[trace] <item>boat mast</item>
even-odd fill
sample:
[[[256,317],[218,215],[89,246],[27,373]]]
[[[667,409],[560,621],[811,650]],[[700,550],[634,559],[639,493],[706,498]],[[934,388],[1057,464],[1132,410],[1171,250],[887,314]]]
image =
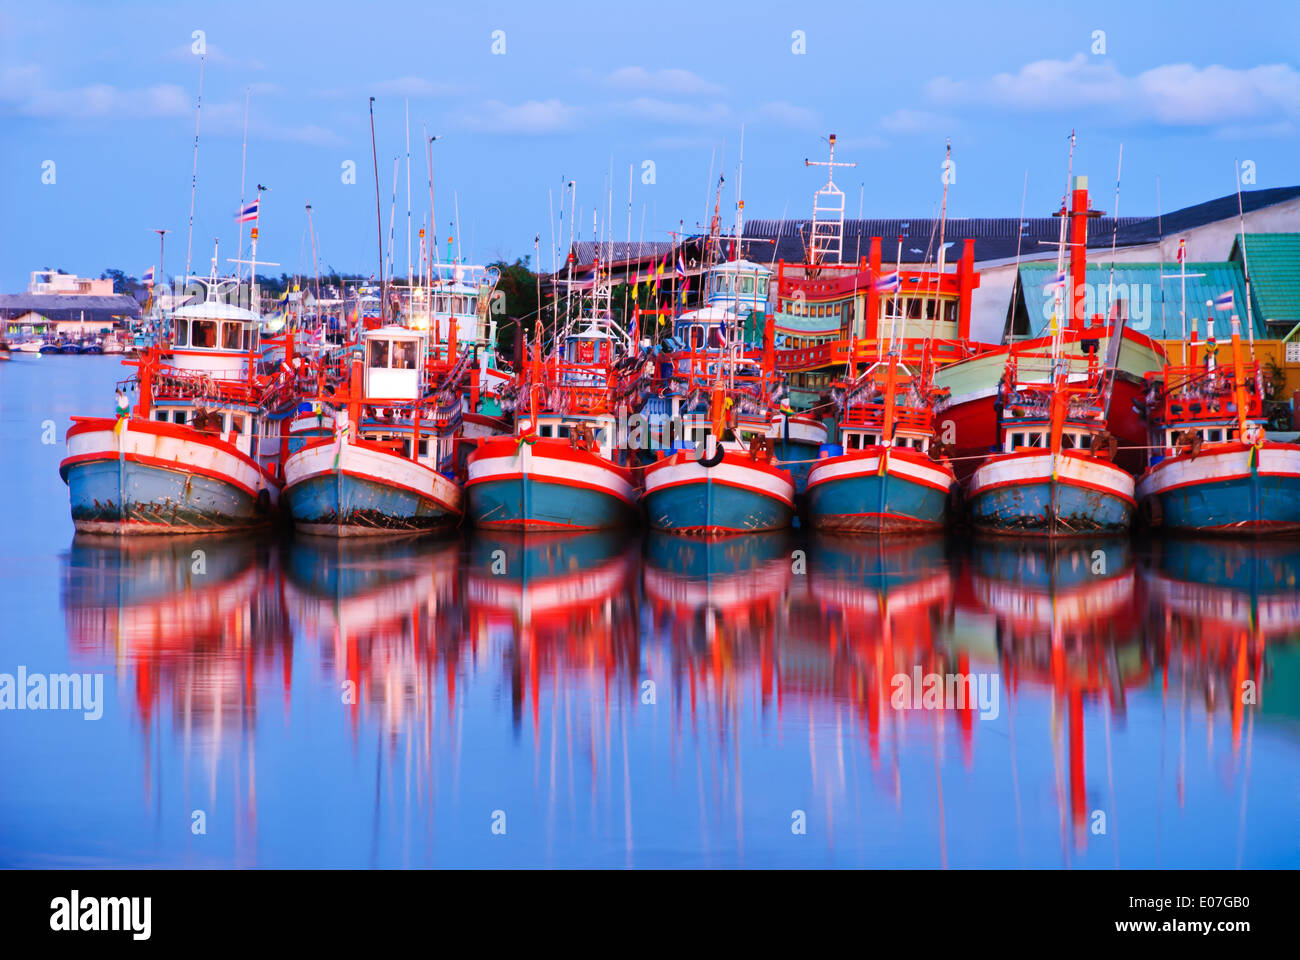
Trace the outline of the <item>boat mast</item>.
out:
[[[1251,304],[1250,281],[1248,259],[1245,240],[1245,230],[1244,215],[1241,196],[1240,171],[1240,165],[1234,158],[1234,172],[1239,218],[1245,287],[1247,331],[1252,363],[1255,359],[1254,340],[1253,309]]]
[[[375,99],[372,95],[369,99],[371,138],[372,136],[372,162],[374,171],[377,227],[380,281],[381,319],[384,309],[384,303],[386,299],[386,293],[383,258],[382,223],[380,200],[374,125],[373,108]]]
[[[243,225],[242,213],[245,202],[247,130],[249,109],[249,102],[251,94],[251,87],[247,87],[243,129],[243,139],[241,151],[241,169],[240,208],[241,216],[238,220],[238,235],[237,258],[242,258]]]
[[[197,166],[199,146],[199,136],[203,78],[206,54],[200,56],[200,70],[198,94],[196,105],[196,121],[193,159],[189,222],[187,240],[187,252],[185,276],[189,277],[192,262],[191,258],[196,186],[197,182]]]
[[[951,166],[951,143],[949,138],[946,142],[946,153],[943,167],[944,171],[939,230],[937,264],[937,275],[935,283],[934,306],[929,339],[933,338],[935,327],[941,312],[940,290],[945,266],[945,251],[946,207]],[[891,343],[891,352],[896,344]]]
[[[407,212],[407,257],[408,293],[413,284],[412,261],[412,250],[411,187],[410,152],[409,105],[409,98],[405,102],[405,136],[406,158],[406,190]]]

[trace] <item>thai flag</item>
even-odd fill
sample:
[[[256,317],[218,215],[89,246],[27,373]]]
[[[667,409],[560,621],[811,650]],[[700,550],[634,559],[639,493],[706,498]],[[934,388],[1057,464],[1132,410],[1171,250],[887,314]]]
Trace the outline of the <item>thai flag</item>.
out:
[[[679,277],[684,278],[686,277],[686,273],[683,255],[679,253],[676,264],[676,272]]]
[[[243,206],[236,218],[237,223],[255,222],[258,218],[260,198]]]
[[[900,276],[897,270],[878,278],[875,283],[875,288],[877,291],[890,292],[898,291],[901,286]]]
[[[1213,307],[1217,310],[1229,310],[1233,309],[1234,303],[1234,292],[1231,289],[1215,298]]]
[[[1180,265],[1186,262],[1186,254],[1185,239],[1180,239],[1179,247],[1177,253],[1177,261]]]
[[[144,273],[142,281],[146,286],[152,286],[154,283],[154,269],[152,266]]]
[[[1063,289],[1066,285],[1066,276],[1064,271],[1059,271],[1051,282],[1044,285],[1043,290],[1045,293]]]

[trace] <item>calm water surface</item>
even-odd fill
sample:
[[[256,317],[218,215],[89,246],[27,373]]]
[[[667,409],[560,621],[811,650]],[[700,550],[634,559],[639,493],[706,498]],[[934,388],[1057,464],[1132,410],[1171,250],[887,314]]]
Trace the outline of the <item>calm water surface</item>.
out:
[[[115,358],[49,357],[1,364],[0,673],[102,673],[105,705],[98,721],[72,711],[0,711],[0,866],[453,866],[1294,867],[1300,864],[1296,808],[1300,775],[1300,544],[1099,541],[1055,549],[1010,542],[858,541],[775,534],[708,544],[650,535],[478,536],[349,545],[303,538],[193,539],[127,543],[74,536],[57,467],[70,414],[109,415],[122,368]],[[997,711],[892,708],[892,678],[914,672],[987,674],[998,692]],[[1254,705],[1233,694],[1249,682],[1259,690]]]

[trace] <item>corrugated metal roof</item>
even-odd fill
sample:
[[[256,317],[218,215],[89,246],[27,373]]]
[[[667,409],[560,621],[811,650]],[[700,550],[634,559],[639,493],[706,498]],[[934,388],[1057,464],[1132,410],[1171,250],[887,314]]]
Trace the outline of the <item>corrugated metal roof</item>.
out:
[[[590,265],[598,252],[602,262],[616,264],[663,255],[673,249],[673,243],[666,241],[635,241],[630,243],[623,241],[608,242],[580,241],[572,245],[577,265]]]
[[[75,319],[83,313],[91,317],[126,316],[137,317],[140,313],[140,305],[133,297],[123,294],[107,296],[20,293],[22,294],[0,294],[0,316],[11,318],[30,311],[34,311],[51,319]]]
[[[1249,269],[1252,293],[1255,306],[1266,322],[1291,327],[1300,322],[1300,233],[1245,234],[1245,264]],[[1241,260],[1242,235],[1238,233],[1230,259],[1236,261]]]
[[[1179,264],[1169,263],[1162,265],[1158,263],[1116,263],[1112,280],[1110,262],[1088,263],[1086,274],[1088,316],[1109,314],[1113,281],[1114,299],[1128,304],[1129,326],[1156,339],[1180,339],[1182,335],[1181,313],[1183,301]],[[1244,274],[1238,261],[1190,262],[1186,265],[1186,297],[1187,329],[1189,334],[1194,317],[1201,340],[1206,337],[1208,313],[1215,313],[1216,337],[1226,339],[1230,332],[1229,320],[1233,312],[1241,318],[1244,336],[1246,319]],[[1055,262],[1022,265],[1019,273],[1024,304],[1034,336],[1049,332],[1053,293],[1042,289],[1056,276]],[[1212,311],[1206,304],[1230,289],[1234,294],[1235,311]],[[1257,305],[1255,311],[1255,337],[1267,336]]]
[[[1021,256],[1040,256],[1059,240],[1059,218],[1051,217],[1010,217],[947,219],[944,240],[954,243],[945,256],[950,264],[960,255],[961,240],[974,239],[976,261],[1014,259],[1018,240]],[[934,262],[938,220],[930,218],[845,219],[842,249],[845,263],[868,255],[871,237],[882,237],[882,259],[892,264],[898,257],[897,236],[903,234],[902,257],[903,263]],[[1157,216],[1120,217],[1115,239],[1118,247],[1154,243],[1162,237],[1237,216],[1236,193]],[[810,219],[780,220],[758,219],[745,222],[742,254],[760,262],[803,262]],[[1242,192],[1242,209],[1245,213],[1300,197],[1300,185]],[[1115,219],[1105,216],[1088,221],[1088,248],[1110,248]]]

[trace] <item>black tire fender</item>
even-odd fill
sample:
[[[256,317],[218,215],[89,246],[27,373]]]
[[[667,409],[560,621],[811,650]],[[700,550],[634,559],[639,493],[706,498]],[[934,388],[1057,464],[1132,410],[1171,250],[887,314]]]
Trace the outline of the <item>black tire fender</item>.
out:
[[[724,450],[720,444],[715,444],[714,450],[712,454],[703,454],[698,461],[700,465],[706,468],[711,468],[717,466],[722,462],[724,455]]]
[[[264,514],[270,511],[270,496],[269,492],[266,488],[262,488],[258,492],[255,504],[255,508],[258,513]]]

